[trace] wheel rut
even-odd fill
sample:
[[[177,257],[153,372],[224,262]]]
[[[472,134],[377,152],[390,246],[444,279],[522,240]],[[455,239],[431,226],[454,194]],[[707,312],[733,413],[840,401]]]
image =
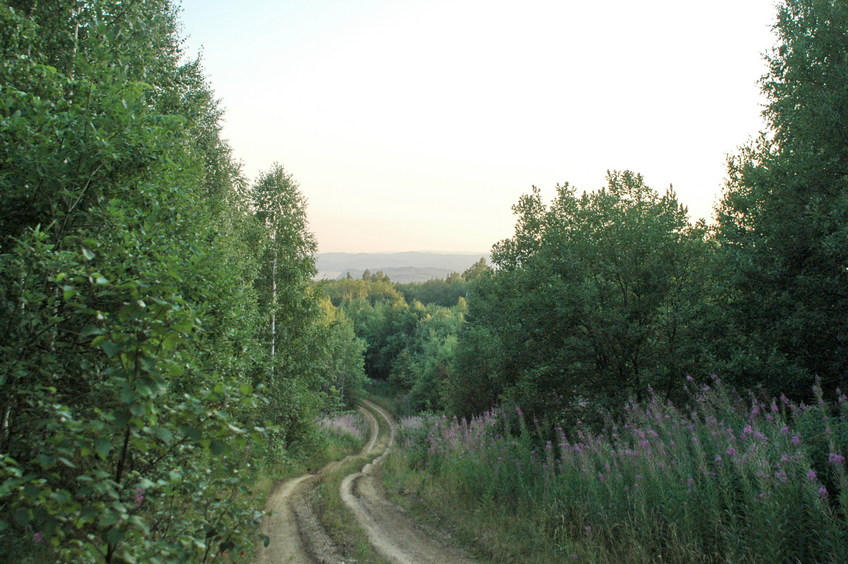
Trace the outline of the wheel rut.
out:
[[[329,463],[317,472],[282,481],[273,489],[266,506],[266,517],[261,526],[261,532],[271,539],[269,546],[260,548],[255,564],[303,564],[308,563],[337,564],[345,562],[344,557],[321,526],[308,501],[308,496],[322,476],[357,458],[368,460],[360,471],[349,474],[342,481],[340,487],[341,498],[364,531],[373,549],[386,561],[401,564],[445,564],[474,562],[467,555],[432,536],[410,519],[402,509],[387,500],[378,476],[377,470],[393,446],[396,424],[391,414],[372,402],[364,401],[360,411],[368,418],[370,427],[369,439],[358,455],[351,455],[339,461]],[[379,426],[377,417],[385,424]]]
[[[380,455],[362,468],[360,472],[348,475],[340,485],[342,500],[354,514],[365,531],[372,546],[382,557],[391,562],[401,564],[433,564],[472,563],[472,559],[458,549],[438,540],[423,529],[400,508],[386,499],[377,470],[393,446],[396,424],[390,414],[375,404],[365,401],[364,406],[384,420],[389,431],[381,442],[385,445]]]

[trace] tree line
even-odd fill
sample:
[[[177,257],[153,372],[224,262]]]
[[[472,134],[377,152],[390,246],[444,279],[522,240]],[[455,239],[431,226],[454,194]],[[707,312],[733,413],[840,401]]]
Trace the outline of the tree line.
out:
[[[491,266],[457,292],[460,276],[412,290],[402,284],[395,287],[413,300],[406,308],[384,291],[384,305],[370,307],[368,315],[353,317],[373,359],[365,365],[373,378],[393,378],[430,391],[433,406],[465,417],[483,412],[496,404],[515,404],[531,415],[558,425],[601,418],[601,411],[621,412],[629,397],[639,400],[651,390],[667,400],[682,400],[685,377],[721,376],[725,384],[767,396],[785,395],[796,401],[810,400],[815,381],[835,397],[845,387],[848,353],[848,170],[848,7],[838,1],[788,0],[781,4],[775,29],[779,43],[768,56],[768,74],[760,81],[768,102],[764,111],[767,129],[729,159],[727,181],[712,224],[692,220],[672,189],[656,191],[635,171],[611,171],[601,189],[583,194],[568,184],[559,185],[551,202],[545,202],[535,187],[512,207],[517,218],[513,236],[494,245]],[[415,311],[414,299],[423,299],[438,287],[453,304],[462,295],[464,321],[452,328],[449,348],[440,350],[445,377],[433,382],[430,376],[403,376],[407,360],[431,345],[413,344],[416,325],[403,316]]]
[[[252,553],[263,503],[248,491],[256,477],[313,445],[317,412],[352,404],[363,383],[362,342],[354,336],[351,321],[313,284],[315,239],[306,229],[305,200],[291,175],[275,164],[249,184],[220,133],[221,112],[198,60],[188,60],[182,50],[175,7],[168,1],[95,0],[83,2],[16,0],[0,3],[0,497],[0,545],[6,558],[17,561],[208,561],[223,554]]]

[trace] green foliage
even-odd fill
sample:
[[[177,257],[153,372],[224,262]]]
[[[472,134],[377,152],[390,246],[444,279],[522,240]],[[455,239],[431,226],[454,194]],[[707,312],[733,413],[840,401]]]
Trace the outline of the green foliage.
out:
[[[457,342],[457,336],[464,321],[464,300],[458,306],[449,308],[432,305],[426,307],[415,301],[410,309],[414,311],[418,320],[406,343],[405,347],[394,363],[390,378],[410,390],[410,401],[415,408],[431,411],[443,409],[445,402],[445,393],[447,388],[454,379],[453,363]]]
[[[403,293],[405,300],[409,303],[416,301],[426,304],[433,304],[445,307],[450,307],[456,305],[460,298],[465,298],[467,291],[467,284],[461,275],[453,273],[445,279],[434,279],[421,283],[396,284],[397,289]]]
[[[593,433],[584,427],[541,434],[517,413],[492,412],[466,421],[415,418],[403,420],[397,437],[401,452],[387,468],[393,489],[411,489],[480,543],[495,561],[681,562],[773,561],[812,562],[845,562],[848,527],[843,509],[848,495],[843,453],[848,449],[845,396],[835,405],[820,400],[814,408],[788,402],[743,401],[715,380],[688,390],[689,408],[679,408],[654,396],[642,404],[628,403],[621,426],[609,420],[607,429]]]
[[[227,145],[220,138],[219,112],[197,61],[183,62],[172,5],[165,1],[17,2],[0,4],[0,336],[0,550],[14,561],[202,562],[227,554],[249,553],[256,538],[258,505],[248,488],[258,467],[283,457],[288,446],[309,436],[318,408],[353,400],[362,385],[361,344],[353,336],[350,321],[330,306],[324,309],[309,280],[314,271],[314,241],[306,229],[302,198],[280,167],[273,168],[249,195]],[[276,337],[277,357],[270,358],[267,322],[274,314],[282,325]],[[269,273],[267,256],[285,266]]]
[[[428,295],[436,302],[445,301],[435,296],[452,285],[465,289],[466,282],[456,274],[445,281],[433,281],[415,284],[392,284],[385,275],[365,273],[362,280],[347,279],[321,282],[321,286],[352,321],[356,335],[365,343],[365,373],[374,380],[389,381],[409,393],[406,400],[412,408],[432,410],[444,408],[448,389],[455,379],[453,362],[459,331],[463,324],[467,307],[465,298],[457,295],[446,297],[447,302],[453,302],[452,308],[430,303],[426,305],[419,301],[407,302],[403,295]]]
[[[740,339],[721,348],[727,369],[741,385],[763,384],[771,390],[780,390],[799,396],[807,395],[813,376],[820,376],[827,386],[845,385],[848,338],[848,318],[841,313],[848,307],[848,286],[846,282],[848,258],[848,184],[844,164],[848,158],[848,81],[848,4],[831,0],[786,0],[780,5],[777,24],[778,46],[769,56],[770,69],[762,84],[769,103],[764,113],[770,131],[729,161],[730,176],[718,216],[725,280],[722,296],[728,332]]]
[[[669,395],[677,391],[674,382],[679,375],[701,370],[698,361],[698,313],[704,282],[702,270],[709,251],[703,227],[690,225],[672,190],[661,196],[646,186],[640,176],[627,172],[610,174],[605,189],[577,196],[574,189],[563,185],[549,207],[544,204],[538,189],[522,197],[514,208],[518,218],[514,237],[496,244],[491,255],[498,270],[477,280],[470,295],[469,328],[461,336],[459,360],[465,380],[455,387],[463,395],[473,382],[477,398],[467,398],[478,410],[493,397],[508,398],[541,417],[576,417],[581,410],[596,411],[599,406],[621,404],[630,394],[639,395],[651,386]],[[491,355],[484,367],[475,368],[473,360],[480,353]]]

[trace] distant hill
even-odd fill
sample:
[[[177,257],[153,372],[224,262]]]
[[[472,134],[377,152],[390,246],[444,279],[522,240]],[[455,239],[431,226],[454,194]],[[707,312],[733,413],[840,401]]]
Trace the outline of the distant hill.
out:
[[[435,278],[444,278],[453,272],[462,273],[482,257],[489,258],[487,253],[400,252],[402,253],[318,253],[316,257],[317,279],[338,279],[346,277],[348,273],[354,278],[360,278],[366,269],[372,272],[383,271],[393,282],[422,282]]]

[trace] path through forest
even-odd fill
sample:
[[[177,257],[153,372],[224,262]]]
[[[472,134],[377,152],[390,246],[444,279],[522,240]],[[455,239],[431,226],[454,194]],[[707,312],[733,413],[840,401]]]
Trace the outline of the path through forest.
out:
[[[361,410],[370,421],[370,438],[358,456],[365,462],[361,470],[345,477],[341,483],[341,497],[365,532],[374,550],[389,563],[473,563],[469,557],[426,532],[406,515],[404,511],[387,500],[378,476],[377,469],[393,446],[396,424],[390,414],[372,402],[364,401]],[[344,559],[321,526],[307,501],[307,495],[322,477],[354,457],[350,456],[340,461],[330,463],[315,474],[309,474],[284,481],[274,488],[265,511],[271,515],[263,523],[262,532],[271,538],[269,546],[261,549],[257,560],[258,564],[342,563]],[[378,417],[385,423],[378,425]]]

